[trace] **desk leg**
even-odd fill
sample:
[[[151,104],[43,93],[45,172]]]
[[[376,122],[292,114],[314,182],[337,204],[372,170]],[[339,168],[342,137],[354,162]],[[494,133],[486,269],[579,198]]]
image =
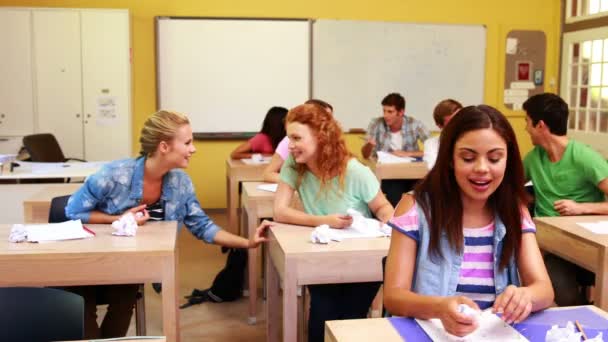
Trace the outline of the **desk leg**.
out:
[[[264,248],[265,257],[266,277],[267,299],[266,315],[267,315],[266,323],[267,333],[267,342],[278,342],[280,338],[280,330],[279,324],[280,320],[279,289],[279,276],[269,252],[270,252],[270,248]]]
[[[298,308],[297,285],[295,270],[292,264],[286,262],[285,265],[283,283],[283,341],[289,342],[292,341],[297,341],[298,335]]]
[[[237,217],[238,204],[239,194],[239,182],[227,176],[227,187],[228,223],[228,231],[238,235],[240,233],[239,231]]]
[[[605,248],[600,251],[599,259],[600,258],[596,274],[595,304],[597,306],[603,310],[608,311],[608,249]]]
[[[163,267],[162,286],[162,300],[163,322],[163,333],[166,335],[167,341],[180,342],[179,325],[178,289],[178,279],[176,270],[178,261],[177,250],[175,250],[173,256],[165,259]]]
[[[257,268],[257,262],[258,248],[263,248],[263,244],[256,248],[252,248],[248,249],[248,274],[249,296],[249,313],[248,324],[256,324],[257,304],[257,281],[258,277]],[[243,210],[242,215],[243,216],[247,215],[247,223],[246,230],[249,237],[254,236],[259,220],[256,214],[256,209],[255,207],[248,210]]]

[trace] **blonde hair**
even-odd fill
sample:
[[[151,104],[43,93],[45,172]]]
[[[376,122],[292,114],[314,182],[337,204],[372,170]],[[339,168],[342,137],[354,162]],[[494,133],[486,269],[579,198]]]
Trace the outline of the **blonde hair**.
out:
[[[186,115],[172,111],[160,110],[149,117],[145,122],[141,132],[139,141],[141,146],[140,149],[140,155],[145,156],[151,156],[156,150],[161,141],[171,141],[175,136],[177,130],[182,126],[191,123]]]

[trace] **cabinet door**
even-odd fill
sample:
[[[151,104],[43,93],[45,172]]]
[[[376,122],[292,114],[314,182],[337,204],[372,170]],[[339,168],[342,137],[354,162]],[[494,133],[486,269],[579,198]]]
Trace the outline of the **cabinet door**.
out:
[[[32,81],[31,38],[31,14],[30,10],[10,9],[0,9],[0,46],[2,50],[0,54],[0,135],[11,136],[19,136],[34,133],[34,125],[33,121],[34,115]]]
[[[129,17],[128,10],[83,10],[81,15],[82,25],[83,98],[85,119],[84,124],[84,133],[85,159],[90,160],[107,160],[124,158],[132,156],[131,123],[130,50]]]
[[[83,134],[81,72],[80,13],[75,10],[33,10],[33,25],[34,59],[36,78],[35,95],[38,117],[37,131],[53,133],[56,137],[66,157],[83,158]]]

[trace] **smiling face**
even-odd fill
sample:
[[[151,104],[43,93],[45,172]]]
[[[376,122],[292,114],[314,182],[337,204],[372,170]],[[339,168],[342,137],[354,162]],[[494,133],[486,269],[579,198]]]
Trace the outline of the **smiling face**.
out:
[[[291,122],[287,124],[287,134],[289,138],[289,151],[293,156],[295,161],[298,163],[308,164],[314,160],[317,147],[317,139],[308,125],[297,122]]]
[[[507,148],[505,140],[492,129],[478,129],[466,133],[457,140],[454,147],[453,160],[454,173],[456,181],[460,188],[463,205],[474,203],[485,203],[488,199],[497,189],[503,180],[507,163]]]
[[[174,138],[169,142],[160,142],[165,145],[162,150],[164,160],[173,168],[186,168],[192,155],[196,152],[196,148],[194,147],[192,130],[191,125],[187,124],[179,127],[176,132]]]

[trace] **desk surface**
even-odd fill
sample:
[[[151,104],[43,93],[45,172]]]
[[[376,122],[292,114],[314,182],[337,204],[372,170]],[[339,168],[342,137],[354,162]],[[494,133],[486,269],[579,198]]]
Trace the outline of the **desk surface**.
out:
[[[99,168],[106,162],[74,163],[22,163],[21,166],[14,168],[13,172],[4,173],[0,174],[0,180],[40,179],[59,178],[85,178],[99,170]]]
[[[161,282],[163,286],[162,304],[163,310],[163,332],[169,341],[179,341],[179,322],[177,260],[176,249],[177,223],[173,221],[150,222],[139,228],[136,237],[120,237],[111,235],[112,229],[110,225],[86,225],[97,234],[94,238],[44,243],[9,243],[8,237],[11,226],[6,224],[0,226],[0,286],[57,286],[142,283],[151,282]]]
[[[325,342],[351,342],[376,340],[384,342],[403,342],[402,338],[387,318],[375,318],[373,319],[361,319],[345,320],[327,321],[325,327]],[[608,313],[594,306],[588,306],[592,310],[602,316],[608,318]],[[545,311],[554,311],[574,308],[576,307],[565,307],[561,308],[550,308]],[[596,336],[587,336],[590,338]]]
[[[560,230],[569,235],[578,239],[583,239],[592,244],[603,247],[608,247],[608,235],[604,234],[595,234],[577,224],[578,223],[604,221],[608,221],[608,215],[596,215],[594,216],[571,216],[549,217],[539,217],[533,218],[537,225],[549,226],[560,229]]]
[[[12,243],[7,240],[12,225],[0,224],[0,260],[5,261],[11,258],[23,258],[27,256],[46,257],[51,259],[56,258],[58,254],[78,256],[85,256],[97,254],[110,254],[115,255],[124,254],[126,258],[132,253],[161,256],[173,253],[175,245],[177,230],[176,222],[168,221],[162,222],[151,222],[139,228],[136,237],[124,237],[111,235],[113,230],[110,225],[85,225],[90,229],[95,232],[96,236],[92,238],[42,243]],[[0,284],[4,283],[0,278]]]
[[[425,177],[428,172],[428,167],[426,162],[393,163],[384,163],[370,162],[370,167],[374,172],[376,176],[379,180],[386,179],[421,179]]]

